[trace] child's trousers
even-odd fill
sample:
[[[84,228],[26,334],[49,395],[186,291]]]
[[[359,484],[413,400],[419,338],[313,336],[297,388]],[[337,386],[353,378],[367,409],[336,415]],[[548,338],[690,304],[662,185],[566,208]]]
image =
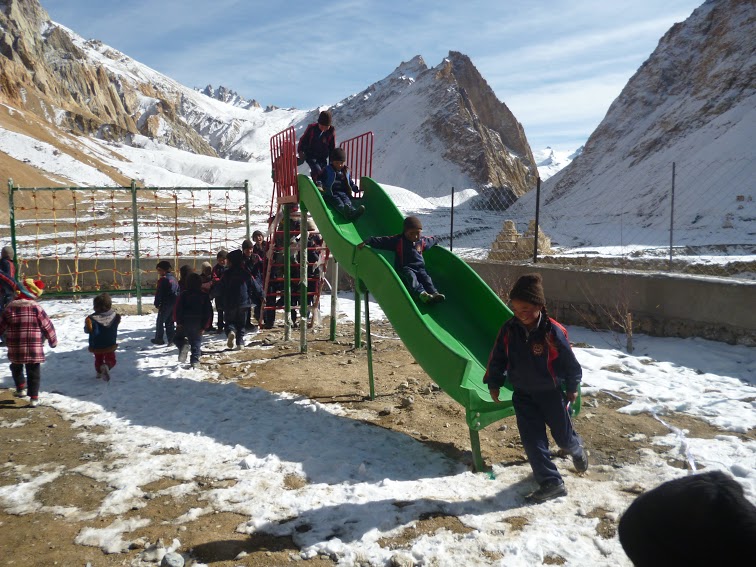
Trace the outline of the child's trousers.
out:
[[[190,363],[194,364],[199,362],[201,354],[202,329],[198,327],[192,327],[182,326],[181,330],[177,331],[174,339],[174,343],[180,352],[186,343],[190,344]]]
[[[40,363],[28,363],[24,364],[18,363],[10,363],[10,367],[12,375],[17,391],[27,387],[27,393],[29,397],[34,399],[38,398],[40,388],[41,376],[41,370]],[[24,378],[24,366],[26,370],[26,381]]]
[[[432,295],[438,292],[425,268],[412,268],[405,266],[400,269],[399,275],[407,287],[416,294],[420,294],[424,291]]]
[[[99,373],[101,366],[104,364],[106,364],[110,370],[116,365],[116,357],[115,352],[103,353],[94,353],[94,362],[96,371]]]
[[[250,307],[242,307],[240,308],[225,308],[226,324],[226,337],[233,330],[235,334],[235,341],[236,345],[244,345],[243,337]]]
[[[163,334],[164,332],[168,343],[173,343],[175,334],[175,323],[173,317],[174,304],[160,306],[158,312],[156,323],[156,334],[155,338],[158,340],[163,340]]]
[[[561,390],[555,389],[542,392],[526,392],[515,390],[512,399],[521,440],[536,480],[540,484],[550,480],[561,480],[561,476],[550,457],[549,444],[546,429],[547,424],[557,445],[571,455],[580,454],[582,441],[573,428],[571,419],[565,407],[565,402]]]
[[[327,203],[337,210],[344,217],[349,220],[354,216],[354,209],[350,197],[344,192],[337,191],[332,193],[332,195],[325,194],[324,199]]]

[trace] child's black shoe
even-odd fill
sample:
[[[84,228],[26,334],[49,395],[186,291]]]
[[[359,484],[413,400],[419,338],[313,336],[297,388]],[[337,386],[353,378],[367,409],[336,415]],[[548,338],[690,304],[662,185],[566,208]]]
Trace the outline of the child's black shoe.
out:
[[[435,292],[437,293],[432,294],[431,298],[433,303],[439,303],[444,302],[446,298],[445,295],[439,292]]]
[[[578,473],[583,473],[587,471],[589,465],[588,460],[587,453],[584,448],[581,448],[579,454],[572,456],[573,465]]]
[[[362,216],[365,211],[366,210],[364,205],[360,205],[352,211],[352,213],[351,220],[355,220]]]
[[[185,363],[189,354],[190,348],[189,344],[184,344],[186,345],[183,345],[179,352],[178,359],[179,363]]]
[[[535,503],[541,503],[567,494],[563,481],[558,479],[553,479],[544,482],[536,491],[526,497],[526,500]]]

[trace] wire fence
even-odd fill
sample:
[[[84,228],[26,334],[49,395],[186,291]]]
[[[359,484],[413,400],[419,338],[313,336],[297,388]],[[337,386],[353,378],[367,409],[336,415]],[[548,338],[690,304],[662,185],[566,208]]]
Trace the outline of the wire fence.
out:
[[[247,184],[237,187],[187,188],[93,187],[22,188],[14,186],[11,180],[9,184],[9,231],[19,273],[45,281],[49,293],[74,293],[106,290],[125,293],[138,292],[143,282],[148,289],[156,281],[155,263],[161,259],[170,259],[175,267],[187,263],[195,269],[206,259],[214,257],[219,249],[235,249],[256,225],[250,222],[250,216],[264,228],[267,211],[250,209]]]
[[[572,266],[664,272],[756,279],[756,157],[730,157],[702,162],[685,159],[675,162],[633,164],[620,176],[611,173],[593,175],[589,183],[569,185],[555,180],[511,203],[505,194],[498,199],[495,192],[450,191],[450,199],[424,199],[405,191],[391,191],[392,197],[403,214],[415,214],[423,220],[425,234],[439,235],[442,243],[464,258],[485,261],[512,263],[535,262]]]

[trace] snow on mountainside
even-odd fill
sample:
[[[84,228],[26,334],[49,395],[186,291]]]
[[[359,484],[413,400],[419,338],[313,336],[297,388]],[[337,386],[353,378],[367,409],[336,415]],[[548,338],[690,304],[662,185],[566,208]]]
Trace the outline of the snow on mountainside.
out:
[[[387,77],[337,104],[333,114],[341,138],[372,130],[376,135],[374,177],[408,188],[425,197],[450,196],[452,186],[457,189],[480,188],[483,198],[478,201],[484,208],[501,209],[535,186],[536,172],[535,161],[520,124],[504,103],[500,102],[466,55],[452,51],[437,67],[429,68],[420,55],[402,64]]]
[[[216,90],[211,85],[207,85],[203,90],[198,91],[207,96],[235,106],[247,109],[254,108],[261,108],[261,105],[255,100],[248,101],[234,91],[223,86],[219,86]]]
[[[545,149],[533,151],[535,157],[541,181],[545,181],[563,169],[572,162],[575,158],[581,154],[583,150],[583,146],[574,151],[563,151],[555,150],[547,146]]]
[[[228,89],[207,87],[202,93],[182,85],[97,40],[85,40],[72,31],[49,20],[49,16],[35,0],[8,0],[0,10],[0,22],[7,39],[0,79],[12,88],[0,92],[0,101],[11,110],[30,111],[47,123],[49,137],[54,137],[54,128],[87,136],[113,145],[108,165],[129,176],[139,169],[138,181],[154,186],[164,179],[150,177],[156,170],[132,166],[119,147],[143,147],[142,136],[151,140],[152,151],[173,148],[187,153],[188,172],[184,172],[176,159],[154,161],[172,164],[170,174],[196,179],[200,185],[219,175],[210,171],[197,173],[191,153],[223,158],[214,169],[223,169],[229,160],[247,163],[251,182],[270,186],[269,140],[272,135],[292,125],[300,135],[319,110],[263,108]],[[426,196],[447,196],[452,188],[485,192],[484,207],[500,208],[534,187],[536,175],[535,161],[518,121],[496,97],[466,56],[453,52],[438,66],[429,70],[419,56],[356,97],[348,97],[334,108],[337,142],[371,129],[376,139],[374,178],[413,189]],[[78,144],[76,150],[86,152],[87,144]]]
[[[752,39],[756,23],[756,3],[740,0],[708,0],[683,23],[674,25],[660,41],[658,47],[627,84],[587,143],[581,155],[543,185],[541,205],[542,227],[559,246],[588,247],[592,250],[608,245],[669,246],[669,226],[673,218],[675,244],[740,246],[748,255],[756,252],[756,234],[752,228],[756,213],[756,159],[753,152],[753,134],[756,130],[756,44]],[[527,195],[506,212],[523,227],[533,215],[535,194]],[[675,201],[672,209],[673,162],[675,166]]]

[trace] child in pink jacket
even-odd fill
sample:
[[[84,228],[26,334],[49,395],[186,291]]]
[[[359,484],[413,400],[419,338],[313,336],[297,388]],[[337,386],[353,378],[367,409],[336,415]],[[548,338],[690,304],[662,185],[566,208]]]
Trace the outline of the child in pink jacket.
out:
[[[5,333],[11,372],[16,388],[15,396],[20,398],[30,396],[30,407],[36,407],[38,403],[41,377],[40,363],[45,361],[44,348],[44,341],[47,340],[51,348],[57,347],[57,338],[53,324],[44,310],[36,301],[45,286],[41,281],[35,281],[30,278],[22,282],[17,282],[18,297],[7,304],[0,317],[0,334]],[[24,379],[24,366],[26,370],[26,379]]]

